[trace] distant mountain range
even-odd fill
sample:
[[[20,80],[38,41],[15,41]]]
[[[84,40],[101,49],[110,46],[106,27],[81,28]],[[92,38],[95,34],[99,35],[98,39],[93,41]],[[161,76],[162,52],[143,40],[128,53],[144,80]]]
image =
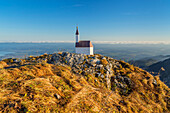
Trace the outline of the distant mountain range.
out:
[[[166,60],[166,59],[170,58],[170,55],[157,55],[159,56],[148,57],[137,60],[130,60],[129,63],[139,67],[145,69],[149,66],[160,61]]]
[[[160,74],[160,78],[164,83],[165,81],[165,85],[166,83],[170,88],[170,58],[166,59],[166,60],[155,63],[147,67],[149,68],[145,69],[150,72],[154,72],[156,74]]]
[[[160,79],[166,84],[170,87],[170,55],[165,55],[167,56],[162,55],[158,55],[160,56],[157,56],[145,58],[138,60],[134,61],[134,60],[129,61],[129,63],[144,69],[148,71],[149,73],[150,71],[153,75],[157,75],[160,74]]]

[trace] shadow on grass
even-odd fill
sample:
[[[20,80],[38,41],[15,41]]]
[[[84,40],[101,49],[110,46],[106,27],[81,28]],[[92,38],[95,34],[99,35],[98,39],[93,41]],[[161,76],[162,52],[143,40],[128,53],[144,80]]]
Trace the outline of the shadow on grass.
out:
[[[23,65],[14,66],[4,67],[4,69],[5,69],[18,68],[23,66],[34,65],[32,64],[25,64]]]

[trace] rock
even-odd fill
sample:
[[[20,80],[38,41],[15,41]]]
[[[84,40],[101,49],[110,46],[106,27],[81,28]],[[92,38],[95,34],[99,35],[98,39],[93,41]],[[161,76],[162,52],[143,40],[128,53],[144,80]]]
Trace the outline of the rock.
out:
[[[99,65],[97,65],[97,69],[102,69],[103,67],[103,65],[101,64]]]
[[[104,78],[104,75],[102,73],[101,78]]]
[[[108,65],[104,68],[106,68],[106,70],[110,70],[110,66]]]
[[[77,61],[79,61],[78,64],[79,64],[83,63],[84,59],[84,56],[80,56],[79,60]]]
[[[89,59],[85,59],[85,61],[88,65],[90,61],[89,60]]]
[[[127,85],[130,85],[131,83],[131,82],[130,78],[124,77],[124,80]]]
[[[17,63],[18,64],[23,65],[24,63],[22,60],[17,58],[18,59],[13,59],[13,63]]]
[[[85,68],[89,66],[86,64],[83,65],[84,69]]]
[[[106,71],[106,76],[110,75],[109,74],[109,71]]]
[[[102,61],[98,60],[97,59],[96,64],[101,64],[101,62]]]
[[[113,68],[115,69],[119,68],[117,66],[113,64]]]
[[[107,58],[103,57],[101,59],[103,60]]]
[[[124,82],[124,78],[121,76],[116,76],[116,79],[120,82]]]
[[[55,93],[54,96],[56,99],[60,99],[61,97],[61,96]]]
[[[50,62],[56,64],[56,63],[61,65],[62,64],[66,64],[72,67],[72,71],[77,74],[80,72],[84,75],[91,74],[95,74],[96,77],[100,77],[104,79],[104,77],[107,85],[107,87],[109,87],[111,86],[111,77],[113,74],[113,72],[112,67],[116,65],[116,69],[118,64],[119,65],[120,65],[119,62],[117,62],[111,58],[109,57],[100,56],[96,55],[92,56],[88,55],[89,56],[82,54],[77,54],[65,52],[62,52],[62,54],[53,54],[51,58],[50,57]],[[101,62],[99,58],[107,60],[109,63],[105,66],[101,64]],[[121,83],[124,79],[121,76],[117,78],[119,79],[114,81],[117,83],[121,81]],[[102,73],[98,73],[95,71],[100,71],[107,70],[103,72],[107,75],[100,74]]]
[[[157,81],[154,79],[152,83],[153,83],[153,85],[157,86]]]
[[[13,59],[14,64],[15,63],[19,63],[20,61],[20,59]]]
[[[72,66],[73,64],[73,58],[69,58],[66,60],[68,65]]]
[[[90,59],[92,60],[88,61],[90,65],[95,66],[100,63],[100,60],[98,59]]]
[[[69,56],[71,54],[67,52],[62,52],[61,56],[64,57],[65,56]]]
[[[60,60],[61,56],[60,55],[55,53],[55,54],[52,55],[51,59],[51,63],[58,62]]]
[[[101,73],[96,73],[96,77],[100,77],[101,75]]]
[[[126,87],[122,84],[120,83],[119,82],[117,86],[122,89],[124,89]]]
[[[119,82],[115,79],[114,78],[114,83],[118,83]]]
[[[106,74],[106,84],[108,89],[110,89],[111,85],[109,74]]]
[[[93,59],[97,58],[95,56],[90,56],[89,58]]]

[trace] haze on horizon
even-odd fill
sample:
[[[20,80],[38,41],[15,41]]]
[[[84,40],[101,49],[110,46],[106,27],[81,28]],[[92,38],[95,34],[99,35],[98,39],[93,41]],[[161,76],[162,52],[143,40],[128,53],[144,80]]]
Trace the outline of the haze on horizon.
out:
[[[74,41],[75,28],[78,24],[80,32],[80,39],[89,39],[93,41],[170,41],[170,10],[169,3],[170,5],[170,0],[80,0],[40,0],[42,1],[36,0],[0,0],[0,41]]]

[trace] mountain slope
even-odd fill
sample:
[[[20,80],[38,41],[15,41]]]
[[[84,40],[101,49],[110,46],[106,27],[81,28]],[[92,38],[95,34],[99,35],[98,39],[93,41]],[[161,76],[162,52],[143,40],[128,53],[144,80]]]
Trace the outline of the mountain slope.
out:
[[[123,61],[118,61],[114,59],[100,55],[89,56],[85,55],[80,55],[69,53],[58,53],[60,54],[45,55],[34,57],[30,57],[26,59],[6,59],[0,62],[0,111],[3,112],[72,112],[145,112],[149,113],[158,112],[169,112],[170,108],[170,94],[169,89],[164,83],[159,80],[159,77],[154,77],[147,72],[137,67],[131,65]]]
[[[147,69],[147,67],[158,62],[168,59],[170,56],[170,55],[160,55],[156,56],[148,57],[136,60],[132,60],[128,61],[129,63],[139,67],[143,69]]]
[[[153,64],[147,68],[148,71],[153,72],[156,74],[160,74],[160,79],[163,81],[170,87],[170,58],[168,59],[167,59],[163,61],[161,61],[157,63]],[[165,70],[161,70],[162,66]]]

